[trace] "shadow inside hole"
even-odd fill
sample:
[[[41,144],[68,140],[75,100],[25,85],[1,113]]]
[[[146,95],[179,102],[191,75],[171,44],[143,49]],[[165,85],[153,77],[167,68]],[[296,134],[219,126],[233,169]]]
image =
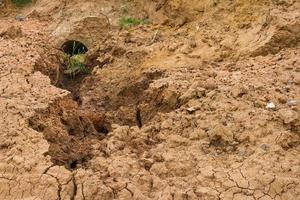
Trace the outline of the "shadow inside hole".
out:
[[[78,54],[85,54],[88,50],[88,49],[82,42],[74,40],[69,40],[64,43],[63,44],[61,48],[63,52],[71,56]]]
[[[110,132],[111,127],[108,125],[99,124],[95,124],[94,126],[97,132],[105,136]]]

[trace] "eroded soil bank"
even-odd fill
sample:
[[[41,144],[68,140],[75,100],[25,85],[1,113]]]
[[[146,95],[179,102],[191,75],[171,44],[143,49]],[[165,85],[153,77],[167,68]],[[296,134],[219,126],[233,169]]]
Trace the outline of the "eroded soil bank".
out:
[[[300,199],[300,194],[300,24],[299,1],[288,0],[278,1],[210,1],[161,0],[157,1],[60,1],[38,0],[32,4],[18,9],[5,0],[0,7],[0,199],[108,199],[265,199]],[[89,71],[72,76],[65,75],[64,57],[67,50],[61,47],[68,41],[79,41],[87,48],[85,64]],[[147,19],[147,23],[125,28],[120,27],[119,20],[126,16],[138,19]]]

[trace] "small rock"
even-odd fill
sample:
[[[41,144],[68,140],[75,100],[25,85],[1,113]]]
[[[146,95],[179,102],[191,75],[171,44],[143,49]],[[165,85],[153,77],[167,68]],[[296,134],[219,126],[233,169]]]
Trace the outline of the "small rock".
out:
[[[150,170],[150,169],[152,166],[154,162],[153,159],[142,158],[141,161],[143,163],[144,167],[146,170]]]
[[[193,107],[188,108],[187,110],[189,114],[192,114],[197,110]]]
[[[254,107],[258,108],[262,108],[265,107],[265,102],[262,100],[258,100],[260,99],[257,100],[253,103]]]
[[[173,127],[173,121],[170,119],[166,119],[168,120],[163,121],[161,127],[163,129],[169,129]]]
[[[247,153],[248,152],[244,149],[243,149],[239,150],[239,151],[238,155],[242,157],[246,155]]]
[[[289,85],[291,85],[295,82],[292,80],[288,80],[287,83]]]
[[[285,104],[287,102],[287,98],[286,95],[284,95],[280,93],[276,93],[276,97],[279,103]]]
[[[21,15],[18,15],[14,18],[18,21],[24,21],[26,17]]]
[[[232,94],[233,96],[237,98],[237,97],[241,97],[246,94],[247,94],[248,90],[246,87],[242,86],[238,86],[234,88],[233,87]]]
[[[189,43],[189,47],[192,48],[196,48],[197,47],[197,43],[193,40],[192,39]]]
[[[297,85],[300,85],[300,77],[298,76],[297,75],[294,79],[294,83]]]
[[[291,123],[297,120],[298,118],[298,113],[290,109],[281,109],[279,112],[279,116],[283,121],[286,125],[287,124]]]
[[[166,106],[167,105],[171,107],[175,107],[178,104],[179,100],[179,93],[178,95],[177,91],[170,90],[166,90],[162,95],[163,95],[163,102]]]
[[[213,90],[217,88],[217,85],[215,81],[213,80],[215,79],[209,78],[211,79],[207,79],[203,86],[203,88],[207,89],[208,90]]]
[[[266,144],[261,144],[260,147],[262,149],[265,151],[267,151],[269,148],[270,147]]]
[[[225,148],[227,152],[233,152],[235,148],[232,146],[226,146]]]
[[[299,103],[295,100],[288,100],[287,103],[288,106],[295,106]]]
[[[205,94],[205,89],[200,87],[193,87],[193,86],[185,92],[182,96],[180,96],[179,100],[183,103],[185,103],[189,101],[190,99],[203,97]]]
[[[275,104],[271,101],[267,103],[266,108],[268,109],[272,109],[273,111],[276,107]]]

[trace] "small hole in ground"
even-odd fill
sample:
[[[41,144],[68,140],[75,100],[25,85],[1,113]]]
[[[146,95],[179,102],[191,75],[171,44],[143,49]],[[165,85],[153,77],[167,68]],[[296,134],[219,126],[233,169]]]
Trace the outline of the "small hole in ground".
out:
[[[137,126],[140,128],[142,128],[143,124],[142,126],[141,112],[140,108],[137,106],[136,109],[136,118]]]
[[[98,124],[94,126],[98,133],[100,133],[104,135],[107,135],[110,131],[108,130],[110,129],[105,126],[101,124]]]
[[[70,168],[73,169],[75,169],[77,164],[77,160],[73,161],[70,165]]]
[[[64,43],[63,42],[62,48],[63,52],[71,56],[78,54],[85,54],[88,50],[88,49],[82,42],[73,40],[69,40]]]

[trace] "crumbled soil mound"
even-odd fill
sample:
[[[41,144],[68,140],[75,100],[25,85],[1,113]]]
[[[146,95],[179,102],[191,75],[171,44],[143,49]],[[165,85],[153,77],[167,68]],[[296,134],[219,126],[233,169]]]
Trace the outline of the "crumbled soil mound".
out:
[[[37,0],[32,4],[17,9],[9,0],[0,2],[0,199],[69,199],[73,200],[150,199],[295,199],[300,199],[300,60],[299,31],[300,3],[292,0],[268,1],[169,0],[133,1],[116,0],[80,1]],[[71,76],[66,73],[66,54],[62,45],[69,41],[80,41],[87,49],[84,62],[87,71]],[[147,19],[151,22],[121,29],[118,21],[124,16],[140,19]]]

